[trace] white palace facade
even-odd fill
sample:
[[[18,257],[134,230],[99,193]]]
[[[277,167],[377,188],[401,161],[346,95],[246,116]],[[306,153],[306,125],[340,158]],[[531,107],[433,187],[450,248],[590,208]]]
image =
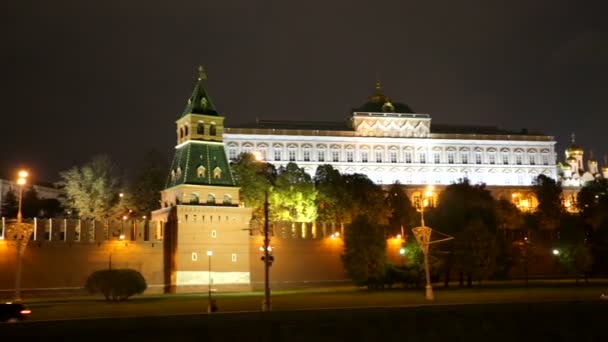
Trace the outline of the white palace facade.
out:
[[[362,173],[378,184],[390,184],[397,181],[406,185],[448,185],[466,177],[473,183],[484,183],[491,186],[528,187],[540,173],[557,180],[555,140],[552,136],[523,132],[510,132],[494,127],[432,125],[430,114],[414,113],[406,104],[392,103],[377,83],[375,94],[361,107],[353,110],[352,117],[346,122],[304,122],[259,120],[255,123],[225,128],[224,139],[228,158],[234,160],[240,153],[249,152],[256,153],[264,160],[278,167],[294,162],[313,176],[318,165],[329,164],[343,173]]]

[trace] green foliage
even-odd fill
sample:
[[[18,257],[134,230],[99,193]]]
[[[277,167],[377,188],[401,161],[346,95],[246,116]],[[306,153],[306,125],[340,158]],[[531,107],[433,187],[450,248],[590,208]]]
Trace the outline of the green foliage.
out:
[[[143,293],[147,287],[146,281],[139,271],[131,269],[107,269],[93,272],[86,280],[85,289],[93,294],[100,293],[109,301],[123,301],[134,295]]]
[[[387,224],[390,213],[389,209],[386,205],[385,198],[385,194],[381,187],[369,179],[366,175],[360,174],[348,174],[343,176],[343,183],[345,195],[345,202],[344,222],[348,223],[358,216],[366,216],[369,220],[383,225]]]
[[[561,196],[562,192],[561,184],[549,177],[541,174],[533,181],[533,190],[538,201],[538,206],[535,214],[538,216],[540,229],[555,230],[559,224],[559,222],[563,213]]]
[[[167,171],[169,167],[167,160],[156,150],[150,150],[145,155],[133,182],[129,187],[128,198],[124,199],[128,207],[133,210],[135,215],[139,216],[146,215],[149,217],[151,212],[159,208],[160,196],[160,192],[164,189]]]
[[[386,246],[386,242],[383,231],[379,225],[366,216],[360,215],[354,220],[345,231],[344,240],[344,251],[342,257],[342,261],[347,275],[355,284],[360,286],[365,285],[372,289],[377,287],[383,277],[385,269]]]
[[[277,178],[270,194],[271,213],[272,219],[276,221],[297,222],[312,222],[316,220],[317,214],[315,203],[317,191],[311,178],[305,171],[294,163],[289,163],[285,166],[279,168]]]
[[[263,219],[263,209],[265,192],[270,189],[272,182],[276,176],[276,171],[273,165],[263,162],[257,161],[252,153],[242,153],[235,161],[231,163],[231,168],[237,185],[240,186],[240,200],[245,203],[245,206],[253,208],[253,219],[258,221]]]
[[[316,171],[314,178],[315,187],[317,191],[316,203],[318,215],[318,219],[325,222],[343,222],[343,214],[345,210],[345,206],[348,202],[345,196],[343,180],[342,176],[339,171],[335,169],[329,164],[319,165]]]
[[[390,216],[388,220],[388,229],[387,233],[390,235],[395,235],[406,231],[407,228],[414,227],[417,223],[417,213],[410,200],[404,192],[402,186],[398,181],[397,183],[392,184],[388,191],[386,199],[386,204],[390,211]],[[406,240],[406,235],[402,237]]]
[[[448,186],[439,196],[439,205],[429,213],[431,226],[442,232],[446,233],[455,237],[454,241],[449,242],[444,245],[448,252],[446,257],[444,270],[447,279],[452,269],[466,273],[469,279],[473,277],[479,280],[487,278],[492,274],[495,266],[495,239],[498,220],[496,212],[496,202],[484,185],[478,185],[472,186],[466,178],[458,183]]]
[[[64,190],[66,196],[62,199],[62,203],[65,209],[76,211],[80,218],[85,219],[93,219],[103,221],[117,214],[119,210],[119,199],[120,179],[116,174],[115,168],[108,156],[97,156],[81,167],[76,166],[66,171],[59,173],[62,179],[57,185]]]

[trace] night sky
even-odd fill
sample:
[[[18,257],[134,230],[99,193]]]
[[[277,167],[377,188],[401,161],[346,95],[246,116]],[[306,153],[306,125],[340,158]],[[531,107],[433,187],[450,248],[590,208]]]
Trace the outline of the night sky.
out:
[[[0,175],[9,178],[20,165],[32,169],[34,180],[57,181],[59,172],[101,153],[109,154],[118,165],[133,172],[146,149],[157,149],[171,158],[175,141],[175,119],[180,115],[193,88],[199,63],[205,65],[209,77],[207,88],[218,110],[226,116],[227,125],[250,122],[257,118],[272,119],[343,121],[372,93],[377,78],[393,101],[408,103],[416,112],[431,114],[434,123],[481,125],[497,125],[506,129],[538,131],[555,136],[560,159],[573,131],[586,151],[593,149],[598,160],[608,153],[606,107],[608,99],[608,21],[601,1],[523,0],[495,1],[410,1],[404,0],[248,1],[165,1],[5,0],[0,3],[0,112]]]

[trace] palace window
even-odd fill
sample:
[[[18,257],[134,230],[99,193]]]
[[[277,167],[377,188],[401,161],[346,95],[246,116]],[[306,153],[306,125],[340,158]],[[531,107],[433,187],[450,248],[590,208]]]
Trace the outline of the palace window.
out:
[[[376,163],[382,163],[382,151],[376,151],[375,153],[375,157]]]
[[[461,155],[461,160],[462,164],[468,164],[468,154],[469,153],[465,152]]]
[[[304,161],[310,161],[310,151],[309,149],[305,149],[303,152],[303,155]]]
[[[235,148],[230,148],[229,151],[229,159],[231,160],[235,160],[237,157],[237,152]]]
[[[295,149],[289,149],[288,151],[288,155],[289,161],[296,161],[296,153]]]
[[[397,152],[395,151],[390,151],[390,159],[391,163],[397,163]]]
[[[522,165],[522,155],[521,153],[517,153],[516,156],[516,164],[518,165]]]
[[[503,153],[502,157],[503,163],[504,165],[508,165],[509,163],[509,157],[507,153]]]
[[[439,164],[441,162],[440,159],[440,152],[434,152],[433,159],[434,157],[434,162],[435,164]]]
[[[482,156],[481,152],[476,152],[475,156],[475,160],[476,164],[481,164],[482,162]]]
[[[368,153],[367,151],[363,151],[362,153],[361,151],[361,160],[363,163],[367,163],[368,161]]]
[[[347,160],[347,162],[353,162],[354,160],[354,152],[351,150],[350,150],[346,152]]]
[[[332,161],[335,162],[339,162],[339,160],[340,152],[336,150],[333,150],[332,153]]]
[[[419,162],[423,164],[426,163],[426,154],[424,153],[420,153],[419,158]]]
[[[447,154],[448,160],[448,164],[454,164],[455,156],[454,152],[448,152],[448,156]]]
[[[405,158],[404,158],[406,163],[412,163],[412,152],[408,151],[407,151],[405,153]]]
[[[536,159],[534,155],[529,155],[529,164],[531,165],[535,165],[536,163]]]
[[[494,153],[490,153],[492,154],[489,154],[489,163],[493,165],[494,164],[496,163],[496,155]]]
[[[324,162],[325,160],[325,151],[324,149],[320,149],[318,152],[318,156],[317,157],[319,158],[317,158],[319,162]]]
[[[273,152],[274,152],[274,160],[277,161],[281,161],[281,149],[279,148],[275,148]]]
[[[543,154],[542,157],[543,166],[544,165],[548,165],[549,163],[549,156],[547,154]]]

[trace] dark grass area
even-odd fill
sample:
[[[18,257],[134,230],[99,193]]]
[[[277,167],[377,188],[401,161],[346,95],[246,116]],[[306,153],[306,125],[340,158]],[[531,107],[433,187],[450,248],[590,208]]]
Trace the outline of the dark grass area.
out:
[[[480,304],[410,307],[279,311],[267,313],[234,313],[124,318],[115,318],[45,322],[32,322],[0,326],[1,339],[18,337],[27,340],[43,338],[47,341],[64,340],[111,341],[141,340],[152,341],[379,341],[606,341],[608,303],[597,301],[569,302]]]

